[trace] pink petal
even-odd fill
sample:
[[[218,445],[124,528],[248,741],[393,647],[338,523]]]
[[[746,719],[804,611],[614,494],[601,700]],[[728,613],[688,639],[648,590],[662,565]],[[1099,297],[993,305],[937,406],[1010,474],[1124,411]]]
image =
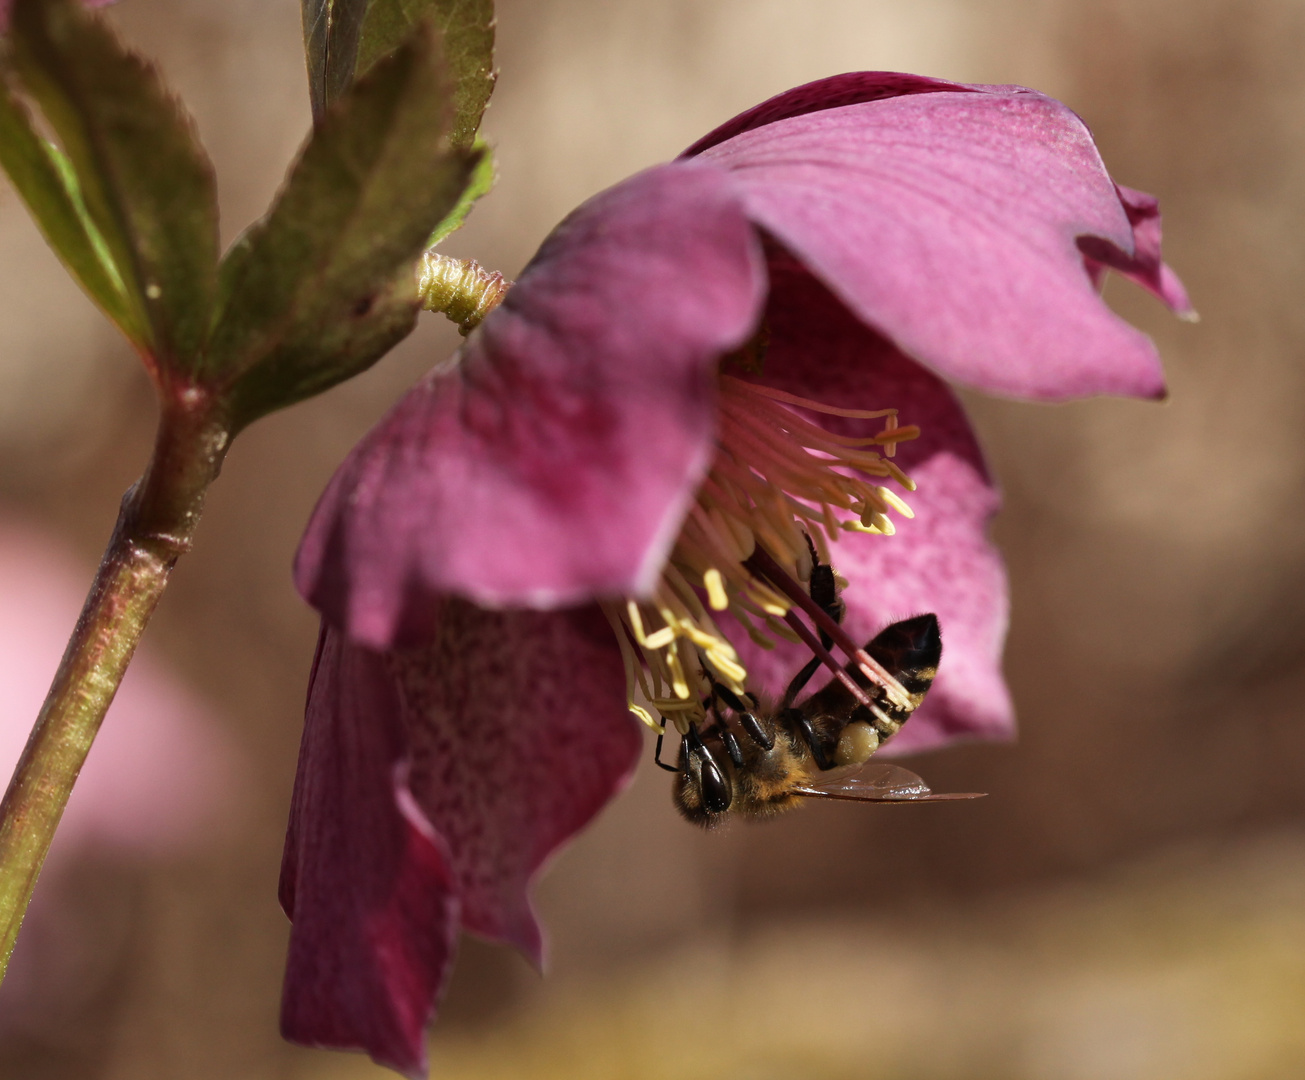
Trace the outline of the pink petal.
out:
[[[418,809],[407,789],[407,742],[398,695],[384,657],[348,644],[340,633],[324,628],[311,678],[304,733],[282,869],[281,900],[292,924],[282,1007],[282,1032],[286,1038],[309,1046],[366,1050],[375,1061],[411,1077],[426,1077],[425,1032],[451,968],[457,936],[459,904],[447,847]]]
[[[1031,91],[990,87],[991,92],[933,92],[840,107],[769,123],[708,149],[697,159],[729,169],[741,186],[750,216],[787,246],[863,320],[941,375],[988,391],[1048,401],[1102,393],[1157,397],[1164,391],[1159,361],[1151,341],[1108,310],[1093,288],[1077,241],[1084,237],[1127,260],[1135,257],[1133,227],[1083,123],[1063,105]]]
[[[293,923],[282,1014],[285,1037],[308,1045],[365,1049],[374,1060],[411,1076],[425,1076],[424,1033],[446,982],[460,924],[474,932],[515,945],[542,964],[543,940],[528,898],[530,884],[548,858],[595,815],[627,782],[642,748],[636,723],[626,710],[622,665],[612,632],[595,607],[563,612],[489,612],[450,598],[434,613],[432,638],[423,647],[387,656],[352,645],[338,630],[324,629],[314,667],[282,873],[281,900]]]
[[[1107,268],[1114,269],[1150,291],[1181,316],[1194,317],[1195,313],[1184,287],[1172,270],[1162,261],[1160,212],[1157,199],[1147,193],[1116,185],[1116,189],[1133,230],[1134,240],[1134,253],[1131,257],[1108,244],[1103,244],[1091,237],[1080,238],[1079,247],[1089,257],[1089,271],[1097,278]]]
[[[518,947],[537,964],[543,964],[543,941],[528,895],[530,883],[557,848],[585,826],[628,781],[643,747],[638,725],[626,708],[623,668],[611,628],[595,607],[559,612],[487,611],[451,598],[441,604],[431,643],[396,655],[394,669],[401,685],[412,750],[411,786],[416,799],[448,845],[453,873],[462,899],[462,921],[468,930]]]
[[[696,156],[709,148],[743,133],[780,120],[849,105],[923,93],[993,89],[984,87],[974,87],[933,78],[896,72],[872,71],[847,73],[814,81],[778,94],[724,123],[697,141],[680,155],[683,159]]]
[[[767,315],[772,335],[761,382],[838,406],[857,408],[899,407],[902,424],[920,424],[922,438],[901,444],[896,461],[918,483],[918,492],[903,495],[916,514],[913,520],[895,519],[897,535],[888,537],[846,533],[832,548],[832,565],[848,579],[846,625],[855,641],[866,641],[890,622],[927,612],[938,614],[945,646],[939,675],[923,706],[891,744],[894,752],[921,750],[963,737],[1008,738],[1013,734],[1013,710],[999,667],[1007,619],[1006,577],[999,554],[986,538],[987,526],[1000,501],[964,412],[944,383],[861,324],[816,281],[793,265],[773,267],[773,297]],[[770,695],[778,695],[808,656],[800,647],[782,643],[772,652],[759,651],[744,638],[739,649],[750,672]],[[841,434],[871,434],[880,423],[812,415],[808,417]],[[818,673],[813,689],[829,680]]]
[[[295,579],[308,600],[368,645],[388,646],[399,629],[412,630],[430,596],[460,594],[487,606],[561,607],[599,595],[646,591],[654,581],[709,458],[715,423],[715,360],[752,331],[765,288],[757,241],[739,210],[728,177],[694,162],[652,169],[590,200],[557,228],[500,307],[468,342],[455,370],[430,377],[408,394],[352,454],[321,499],[299,553]]]

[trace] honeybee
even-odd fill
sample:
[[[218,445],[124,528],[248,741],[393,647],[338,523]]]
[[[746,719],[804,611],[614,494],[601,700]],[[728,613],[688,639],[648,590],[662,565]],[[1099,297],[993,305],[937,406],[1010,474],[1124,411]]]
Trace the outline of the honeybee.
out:
[[[714,720],[700,732],[692,724],[682,740],[672,800],[686,820],[710,829],[730,813],[763,818],[797,806],[805,798],[824,798],[874,802],[933,801],[981,797],[976,793],[934,794],[920,777],[898,765],[866,763],[879,746],[896,732],[922,702],[934,679],[941,656],[941,639],[936,616],[927,614],[890,625],[866,645],[866,652],[894,676],[909,695],[909,705],[895,704],[852,663],[844,669],[874,702],[873,710],[857,700],[844,682],[837,678],[795,706],[794,700],[816,669],[814,662],[801,670],[776,707],[764,710],[756,700],[745,700],[713,683],[710,705]]]

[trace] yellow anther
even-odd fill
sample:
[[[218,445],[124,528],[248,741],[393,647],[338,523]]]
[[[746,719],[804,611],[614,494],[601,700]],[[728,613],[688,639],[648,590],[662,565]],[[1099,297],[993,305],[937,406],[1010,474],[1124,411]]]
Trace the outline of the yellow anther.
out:
[[[713,682],[741,696],[748,693],[748,673],[733,645],[715,623],[717,613],[728,612],[758,648],[773,649],[777,640],[799,642],[798,636],[782,621],[794,606],[789,598],[751,574],[747,564],[760,546],[795,583],[810,582],[814,560],[831,565],[831,546],[845,531],[886,537],[896,530],[889,515],[914,516],[905,500],[882,484],[891,480],[908,492],[916,486],[890,458],[898,443],[918,436],[918,427],[899,425],[895,409],[865,410],[829,406],[722,374],[717,452],[652,595],[623,604],[603,604],[620,642],[631,712],[656,727],[669,718],[683,734],[691,722],[705,721]],[[884,426],[875,434],[842,435],[827,430],[809,418],[810,412],[858,420],[881,419]]]
[[[626,607],[629,624],[636,640],[642,646],[645,642],[646,636],[644,632],[641,615],[637,603],[633,600],[629,600]]]
[[[724,579],[719,569],[711,567],[703,575],[704,586],[707,592],[709,603],[713,610],[720,611],[726,610],[729,605],[729,599],[724,586]]]
[[[754,581],[749,586],[747,591],[749,596],[760,608],[766,614],[780,618],[788,614],[790,606],[784,598],[764,584]]]
[[[915,514],[908,504],[888,488],[880,486],[876,488],[876,492],[881,500],[898,513],[909,519],[913,519]]]
[[[659,719],[655,719],[650,712],[631,700],[627,700],[627,707],[629,711],[655,731],[660,732],[663,730],[663,724]]]
[[[654,651],[666,648],[676,639],[675,629],[670,626],[666,626],[652,634],[639,638],[639,642],[643,647]]]
[[[895,463],[885,460],[883,463],[894,480],[908,491],[913,492],[917,490],[917,486]]]
[[[673,647],[667,650],[665,654],[671,680],[671,689],[677,698],[686,700],[690,698],[690,691],[678,650],[679,641],[675,641]]]

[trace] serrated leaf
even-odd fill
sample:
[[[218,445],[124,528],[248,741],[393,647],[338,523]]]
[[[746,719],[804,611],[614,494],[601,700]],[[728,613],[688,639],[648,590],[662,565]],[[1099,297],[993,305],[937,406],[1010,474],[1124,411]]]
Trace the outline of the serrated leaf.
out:
[[[426,247],[433,247],[462,226],[475,203],[491,190],[497,178],[492,150],[484,139],[477,139],[474,146],[481,154],[463,192],[452,209],[439,224],[428,239]]]
[[[15,0],[10,35],[14,65],[60,141],[75,176],[87,217],[101,237],[122,284],[128,324],[139,328],[137,342],[163,371],[191,368],[201,351],[210,322],[216,282],[217,242],[216,188],[212,167],[195,134],[192,120],[166,90],[154,68],[122,47],[108,28],[74,0]]]
[[[351,85],[354,77],[359,44],[359,34],[370,0],[300,0],[312,111],[315,119]]]
[[[480,158],[478,151],[448,148],[448,106],[434,29],[423,25],[402,49],[379,63],[332,107],[316,126],[271,211],[235,244],[220,269],[219,314],[203,372],[207,382],[236,385],[236,426],[319,391],[365,369],[411,330],[418,309],[413,267],[432,230],[456,204]]]
[[[381,57],[397,48],[417,23],[426,18],[432,19],[442,35],[443,55],[454,86],[455,119],[451,138],[454,145],[469,146],[473,144],[484,111],[493,90],[496,77],[493,67],[494,33],[494,0],[372,0],[363,22],[357,48],[356,70],[360,74],[365,72]]]
[[[134,323],[123,293],[123,285],[104,240],[87,214],[73,169],[63,154],[35,131],[28,111],[0,78],[0,162],[51,247],[85,291],[131,339],[141,338],[143,330]]]

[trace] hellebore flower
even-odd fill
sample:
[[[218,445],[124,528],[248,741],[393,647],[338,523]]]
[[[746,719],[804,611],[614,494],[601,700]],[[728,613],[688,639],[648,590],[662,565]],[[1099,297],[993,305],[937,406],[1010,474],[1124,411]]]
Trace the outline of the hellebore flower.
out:
[[[1050,401],[1096,394],[1160,397],[1164,380],[1152,342],[1106,309],[1093,286],[1108,267],[1133,278],[1185,314],[1183,288],[1160,261],[1156,202],[1112,183],[1080,118],[1058,102],[1024,88],[968,86],[905,75],[862,72],[793,89],[727,123],[673,162],[646,171],[593,198],[562,223],[456,358],[412,389],[350,455],[321,499],[298,556],[297,585],[323,615],[283,871],[283,902],[293,924],[282,1018],[287,1037],[319,1046],[358,1047],[409,1076],[424,1074],[423,1028],[432,1016],[460,928],[515,945],[539,963],[543,944],[526,892],[542,863],[625,783],[641,747],[629,710],[682,728],[701,712],[704,685],[774,696],[812,653],[792,637],[793,602],[749,570],[757,550],[781,566],[791,586],[811,574],[806,535],[846,580],[844,627],[857,643],[899,617],[935,611],[947,646],[935,689],[893,747],[913,751],[963,737],[1008,737],[1014,721],[998,665],[1006,615],[1004,570],[984,531],[999,499],[967,420],[944,379],[1000,394]]]

